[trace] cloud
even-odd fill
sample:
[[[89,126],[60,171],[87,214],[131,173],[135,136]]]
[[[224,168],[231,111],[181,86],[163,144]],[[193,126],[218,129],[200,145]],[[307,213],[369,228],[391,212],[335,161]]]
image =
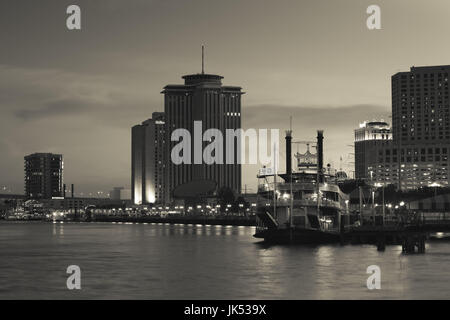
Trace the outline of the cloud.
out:
[[[353,144],[354,131],[364,120],[382,119],[390,123],[390,108],[387,106],[373,105],[364,104],[366,105],[334,106],[327,105],[319,106],[287,106],[265,105],[254,105],[242,108],[242,124],[244,128],[265,128],[269,129],[274,128],[280,129],[280,143],[284,144],[284,131],[289,129],[290,121],[290,116],[292,116],[292,127],[294,140],[314,140],[316,136],[316,131],[320,129],[324,130],[325,144],[325,157],[336,164],[338,160],[343,153],[349,153],[348,145]]]
[[[242,122],[244,127],[249,128],[279,128],[285,130],[289,128],[290,116],[292,116],[293,131],[299,135],[314,135],[315,130],[320,129],[333,132],[337,131],[341,134],[353,134],[353,131],[363,120],[382,119],[389,122],[390,118],[390,106],[364,104],[344,106],[339,105],[305,106],[288,106],[266,105],[258,105],[244,106],[242,110]],[[308,130],[313,130],[313,133],[309,133]]]
[[[106,191],[114,185],[129,185],[130,149],[130,127],[150,117],[152,112],[162,108],[163,104],[152,101],[144,82],[130,78],[118,79],[113,76],[79,73],[53,68],[25,68],[0,65],[0,151],[2,155],[0,159],[0,180],[18,192],[23,192],[23,157],[27,154],[35,152],[49,152],[62,153],[65,158],[65,179],[77,185],[79,191],[96,190]]]
[[[17,117],[24,120],[27,120],[60,116],[75,114],[79,114],[87,110],[86,101],[79,100],[73,99],[63,99],[46,103],[42,106],[31,109],[20,109],[14,112]]]
[[[155,99],[155,95],[149,91],[139,77],[122,79],[112,75],[102,75],[74,72],[61,69],[23,68],[0,65],[0,98],[2,118],[6,119],[9,115],[20,121],[41,121],[42,119],[58,117],[59,121],[71,122],[73,116],[84,116],[93,121],[97,121],[96,125],[127,127],[151,117],[151,113],[162,109],[162,104]],[[159,88],[155,88],[156,95],[159,99]]]

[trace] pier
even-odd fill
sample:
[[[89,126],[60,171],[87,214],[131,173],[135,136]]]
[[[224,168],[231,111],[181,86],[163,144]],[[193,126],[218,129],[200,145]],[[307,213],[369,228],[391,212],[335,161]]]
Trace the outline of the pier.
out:
[[[354,226],[344,227],[341,233],[342,242],[356,244],[373,244],[377,246],[377,250],[384,251],[387,244],[402,245],[402,252],[407,254],[416,253],[425,253],[425,243],[430,233],[441,232],[450,232],[450,214],[446,213],[441,213],[431,216],[426,216],[422,213],[417,213],[411,219],[393,224],[371,225],[366,225],[355,227]]]

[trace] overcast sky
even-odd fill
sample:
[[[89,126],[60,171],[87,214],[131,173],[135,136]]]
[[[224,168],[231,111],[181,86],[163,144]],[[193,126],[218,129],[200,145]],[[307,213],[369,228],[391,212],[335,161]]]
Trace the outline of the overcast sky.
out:
[[[75,183],[78,192],[109,191],[113,186],[130,186],[130,127],[150,117],[153,111],[163,111],[163,96],[159,93],[166,84],[182,83],[181,75],[201,72],[201,44],[206,45],[206,72],[224,75],[224,84],[240,86],[244,89],[242,121],[244,128],[279,128],[283,130],[289,125],[289,114],[294,117],[294,137],[301,140],[314,138],[316,128],[325,129],[325,161],[339,168],[339,158],[349,159],[354,128],[362,121],[376,118],[390,121],[390,76],[399,71],[406,71],[412,66],[450,64],[450,0],[304,0],[136,0],[50,1],[0,0],[0,186],[9,186],[14,192],[23,193],[23,156],[35,152],[51,152],[65,154],[65,183]],[[66,27],[66,9],[69,4],[78,4],[82,11],[82,31],[69,31]],[[366,7],[377,3],[381,8],[382,30],[369,31],[366,26]],[[254,189],[256,172],[254,167],[243,167],[244,183]]]

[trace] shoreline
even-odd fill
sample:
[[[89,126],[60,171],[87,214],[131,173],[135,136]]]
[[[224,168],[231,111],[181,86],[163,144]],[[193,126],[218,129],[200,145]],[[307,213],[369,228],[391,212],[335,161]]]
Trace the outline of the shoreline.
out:
[[[120,222],[125,223],[129,222],[134,223],[158,223],[181,224],[186,224],[215,225],[248,226],[256,226],[256,218],[254,217],[247,218],[243,217],[225,217],[221,218],[215,217],[169,217],[165,218],[159,217],[138,217],[134,218],[130,217],[100,217],[97,216],[91,221],[96,222]]]
[[[72,219],[58,220],[36,219],[11,220],[5,219],[0,220],[0,222],[64,222],[68,223],[73,222],[81,222],[88,223],[92,222],[121,223],[166,223],[170,224],[199,225],[211,225],[234,226],[256,226],[256,217],[240,217],[236,216],[226,217],[212,217],[190,216],[168,217],[154,217],[150,216],[142,217],[121,217],[113,216],[115,217],[103,216],[94,216],[93,220],[76,220]]]

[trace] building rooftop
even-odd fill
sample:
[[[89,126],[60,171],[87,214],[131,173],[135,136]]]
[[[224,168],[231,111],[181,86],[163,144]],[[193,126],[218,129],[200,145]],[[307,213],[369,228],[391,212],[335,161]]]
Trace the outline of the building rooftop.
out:
[[[222,86],[222,82],[223,76],[211,74],[197,73],[199,74],[193,74],[182,76],[185,82],[184,84],[171,84],[167,85],[163,88],[164,90],[160,93],[165,93],[166,90],[176,91],[177,90],[184,91],[187,89],[195,88],[201,86],[208,87],[210,86],[216,88],[221,88],[226,91],[239,91],[239,93],[244,94],[241,90],[242,88],[238,86]]]
[[[410,68],[411,72],[417,72],[417,71],[421,72],[440,71],[449,71],[450,69],[450,65],[440,65],[438,66],[421,66],[417,67],[413,66]]]
[[[26,158],[29,157],[34,157],[49,156],[47,155],[53,156],[62,157],[62,154],[46,153],[32,153],[34,154],[30,154],[25,156]]]
[[[223,76],[211,74],[198,73],[200,74],[194,74],[182,76],[182,77],[185,81],[185,85],[190,85],[195,84],[209,82],[207,83],[212,83],[221,84],[221,80],[223,79]]]
[[[387,122],[380,120],[382,121],[365,121],[362,123],[361,123],[359,127],[361,128],[376,127],[389,127],[389,124]]]
[[[406,71],[398,72],[393,75],[393,77],[399,75],[403,74],[407,74],[411,72],[414,73],[422,73],[433,72],[437,72],[441,71],[448,72],[450,71],[450,65],[438,65],[436,66],[421,66],[415,67],[417,66],[412,66],[410,69],[410,71]]]

